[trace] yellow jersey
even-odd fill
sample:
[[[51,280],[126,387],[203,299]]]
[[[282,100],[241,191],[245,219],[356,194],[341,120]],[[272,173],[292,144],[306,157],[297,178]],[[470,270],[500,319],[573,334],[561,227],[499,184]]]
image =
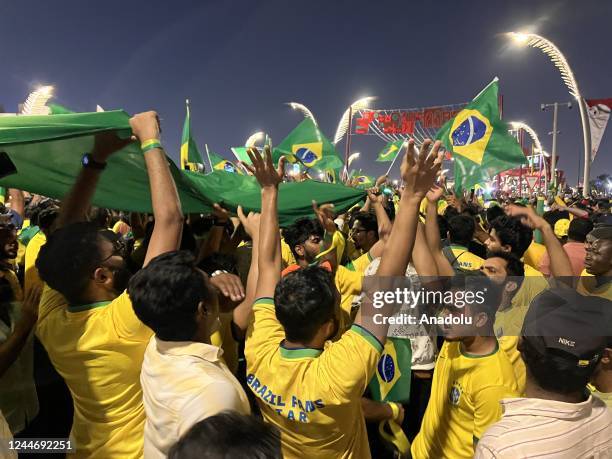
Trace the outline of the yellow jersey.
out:
[[[435,366],[430,397],[422,423],[420,431],[410,447],[413,459],[472,458],[474,454],[474,444],[490,426],[501,418],[502,411],[499,401],[504,398],[518,396],[514,372],[506,354],[497,347],[491,354],[482,356],[471,355],[461,351],[459,342],[444,342]]]
[[[71,393],[74,405],[74,415],[71,436],[75,442],[77,458],[112,459],[141,458],[143,454],[143,441],[145,418],[140,381],[140,372],[145,350],[153,332],[140,322],[134,313],[131,302],[126,291],[111,302],[102,302],[74,307],[69,305],[61,294],[45,285],[41,299],[36,333],[45,348],[54,367],[64,379]]]
[[[221,348],[223,351],[221,358],[225,363],[228,368],[234,375],[237,374],[238,366],[238,347],[239,343],[234,338],[232,331],[233,313],[229,312],[224,313],[220,312],[219,315],[219,329],[214,331],[211,335],[210,339],[212,345]]]
[[[297,263],[294,256],[289,246],[285,241],[284,238],[281,238],[281,257],[283,262],[283,266],[285,267],[290,266]]]
[[[335,284],[341,296],[340,313],[338,334],[335,339],[339,338],[344,332],[350,328],[357,311],[352,309],[353,301],[353,297],[360,294],[362,289],[363,273],[352,271],[343,266],[338,266],[335,275]]]
[[[317,459],[340,458],[368,459],[370,455],[364,417],[361,407],[361,397],[374,373],[383,348],[380,342],[369,332],[355,324],[337,341],[326,346],[324,350],[311,348],[289,349],[283,347],[284,331],[276,317],[272,298],[261,298],[256,301],[253,308],[253,318],[247,332],[245,351],[247,366],[247,384],[256,397],[265,421],[279,428],[284,459],[301,458]]]
[[[523,260],[525,264],[531,266],[529,267],[538,268],[540,265],[543,257],[547,252],[546,247],[542,244],[532,241],[532,242],[524,254]]]
[[[587,296],[597,296],[612,301],[612,281],[611,283],[607,277],[605,282],[600,285],[597,282],[597,277],[590,274],[585,269],[581,273],[577,288],[578,293]]]
[[[467,247],[452,244],[448,247],[443,249],[445,255],[453,267],[454,268],[459,268],[467,270],[479,270],[484,262],[482,258],[470,252]]]
[[[346,266],[350,270],[364,274],[367,268],[373,259],[369,252],[367,252],[356,259],[349,262]]]
[[[39,276],[35,263],[41,248],[46,242],[46,235],[40,230],[30,241],[25,251],[25,267],[24,290],[27,292],[34,287],[43,283]]]
[[[539,271],[525,264],[525,275],[517,292],[512,299],[509,307],[505,309],[497,311],[495,318],[494,329],[500,346],[509,358],[514,370],[518,386],[519,394],[523,394],[525,389],[526,379],[526,368],[524,363],[517,348],[518,340],[522,330],[524,319],[531,303],[535,297],[548,288],[548,281]]]

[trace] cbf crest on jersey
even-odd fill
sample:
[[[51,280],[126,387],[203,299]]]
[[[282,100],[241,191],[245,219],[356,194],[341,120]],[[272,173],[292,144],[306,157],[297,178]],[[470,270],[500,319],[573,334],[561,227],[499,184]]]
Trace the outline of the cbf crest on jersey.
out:
[[[493,129],[488,119],[481,113],[477,110],[471,109],[465,109],[457,115],[452,125],[449,135],[449,140],[453,147],[453,152],[466,158],[480,165],[493,131]]]
[[[456,381],[453,384],[449,393],[449,402],[454,406],[458,406],[461,398],[462,392],[462,388],[460,384]]]

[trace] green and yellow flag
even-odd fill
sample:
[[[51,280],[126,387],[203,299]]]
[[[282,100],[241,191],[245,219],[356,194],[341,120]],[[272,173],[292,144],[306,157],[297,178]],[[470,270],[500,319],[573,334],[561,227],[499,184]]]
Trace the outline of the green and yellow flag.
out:
[[[180,161],[181,169],[188,169],[190,164],[203,164],[202,157],[191,134],[190,111],[188,100],[187,102],[186,109],[186,116],[183,128],[180,152]]]
[[[277,147],[273,149],[273,158],[276,162],[283,155],[287,157],[290,162],[298,162],[308,168],[316,167],[322,169],[333,169],[340,168],[344,165],[342,160],[336,151],[334,146],[324,135],[312,119],[306,117]]]
[[[403,145],[405,141],[402,139],[390,142],[382,149],[376,160],[378,162],[389,162],[394,161],[397,156],[401,150]]]
[[[247,153],[247,147],[232,147],[231,150],[232,152],[238,160],[239,161],[244,163],[250,165],[251,163],[250,159]]]
[[[237,170],[236,166],[230,161],[213,152],[208,153],[210,159],[212,170],[218,170],[235,173]]]
[[[374,400],[382,402],[396,402],[405,403],[409,401],[410,396],[411,374],[411,365],[412,355],[410,339],[404,338],[388,337],[385,344],[383,351],[378,363],[376,374],[368,384]]]
[[[446,149],[451,152],[454,159],[455,192],[460,193],[465,189],[469,189],[478,183],[484,183],[499,173],[526,163],[526,159],[516,139],[508,133],[508,126],[500,119],[498,100],[498,79],[496,78],[485,88],[454,118],[448,121],[437,133],[436,140],[441,140]]]

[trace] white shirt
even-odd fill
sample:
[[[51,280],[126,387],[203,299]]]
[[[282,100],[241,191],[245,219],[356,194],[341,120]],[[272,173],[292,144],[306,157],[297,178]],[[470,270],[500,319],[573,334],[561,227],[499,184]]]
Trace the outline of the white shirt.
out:
[[[599,398],[590,396],[587,400],[581,403],[570,403],[532,398],[505,399],[501,401],[503,412],[502,419],[487,430],[478,443],[474,458],[479,459],[510,459],[533,458],[576,459],[580,458],[597,459],[612,458],[612,413]]]
[[[195,342],[170,342],[161,340],[153,336],[146,349],[141,373],[141,381],[146,419],[144,435],[144,458],[165,458],[171,446],[197,422],[225,410],[233,410],[243,414],[250,414],[250,406],[246,395],[240,384],[221,359],[222,350],[216,346]]]
[[[31,334],[28,338],[18,357],[0,378],[0,408],[13,434],[17,434],[25,428],[27,423],[32,421],[37,415],[39,411],[39,406],[33,374],[33,335]],[[13,302],[9,311],[12,326],[8,327],[4,321],[0,320],[0,343],[4,342],[12,335],[15,325],[21,318],[21,303]]]

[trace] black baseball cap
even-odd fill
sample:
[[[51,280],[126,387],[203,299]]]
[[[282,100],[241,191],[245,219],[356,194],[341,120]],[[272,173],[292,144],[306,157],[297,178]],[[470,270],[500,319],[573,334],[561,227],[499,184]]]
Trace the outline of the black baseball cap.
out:
[[[533,300],[525,317],[522,330],[522,338],[543,355],[551,352],[576,361],[576,365],[580,367],[589,367],[598,363],[612,329],[612,302],[603,298],[592,296],[584,296],[569,287],[559,287],[542,292]]]

